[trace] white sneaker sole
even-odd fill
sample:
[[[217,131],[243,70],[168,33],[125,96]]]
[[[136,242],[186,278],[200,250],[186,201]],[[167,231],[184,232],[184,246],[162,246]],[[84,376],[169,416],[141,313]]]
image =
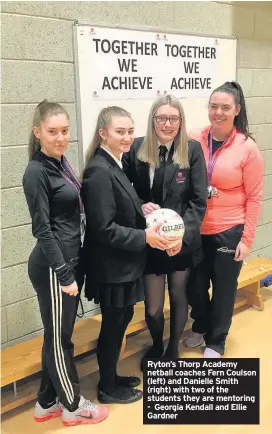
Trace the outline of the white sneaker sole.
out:
[[[66,420],[62,419],[62,421],[63,425],[68,427],[71,426],[81,425],[90,424],[94,424],[99,423],[106,419],[108,417],[108,413],[105,414],[98,418],[89,419],[87,418],[80,418],[72,420]]]

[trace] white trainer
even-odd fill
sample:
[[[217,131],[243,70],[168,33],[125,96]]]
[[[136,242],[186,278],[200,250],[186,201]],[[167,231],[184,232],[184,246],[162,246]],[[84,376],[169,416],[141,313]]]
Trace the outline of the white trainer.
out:
[[[63,408],[59,402],[57,402],[47,409],[44,409],[37,401],[35,406],[34,413],[34,418],[36,422],[43,422],[54,418],[59,417],[62,415]]]
[[[107,407],[96,405],[87,400],[82,396],[81,396],[78,409],[73,412],[68,411],[66,408],[63,408],[62,421],[65,426],[72,426],[86,424],[95,424],[100,422],[107,418],[108,414],[108,410]]]
[[[210,348],[206,347],[206,348],[203,355],[204,358],[221,358],[221,357],[220,353],[219,353],[214,350]]]

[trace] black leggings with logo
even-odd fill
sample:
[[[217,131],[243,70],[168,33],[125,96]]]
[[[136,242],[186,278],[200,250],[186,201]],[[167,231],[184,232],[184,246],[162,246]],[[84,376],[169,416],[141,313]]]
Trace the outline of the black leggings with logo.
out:
[[[243,225],[236,225],[228,230],[214,235],[202,235],[202,242],[204,257],[203,261],[196,266],[191,271],[188,283],[188,296],[190,304],[192,307],[191,317],[195,320],[192,327],[193,331],[204,335],[206,346],[223,355],[225,348],[225,343],[231,324],[238,283],[237,281],[242,265],[242,261],[234,261],[234,254],[218,251],[219,248],[226,247],[230,250],[235,250],[241,238],[243,229]],[[210,300],[209,293],[210,283],[212,283],[212,297]]]

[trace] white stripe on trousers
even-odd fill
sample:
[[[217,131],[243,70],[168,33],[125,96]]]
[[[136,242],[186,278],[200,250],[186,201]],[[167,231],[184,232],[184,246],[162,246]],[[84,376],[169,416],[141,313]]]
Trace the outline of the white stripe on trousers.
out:
[[[59,284],[58,284],[56,276],[52,269],[50,269],[50,279],[51,299],[52,307],[53,329],[53,339],[54,349],[55,363],[60,382],[69,404],[72,404],[74,400],[74,393],[72,385],[68,375],[65,363],[63,350],[62,346],[61,335],[62,311],[62,291]]]

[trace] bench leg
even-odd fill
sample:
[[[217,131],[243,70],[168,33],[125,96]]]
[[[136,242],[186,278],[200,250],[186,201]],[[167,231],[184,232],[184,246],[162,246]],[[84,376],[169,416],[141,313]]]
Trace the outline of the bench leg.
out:
[[[247,296],[247,300],[249,305],[251,305],[254,309],[259,310],[264,310],[264,305],[262,296],[260,293],[260,282],[255,282],[253,283],[248,285],[242,288],[240,292]]]
[[[250,294],[247,296],[248,300],[248,304],[250,304],[254,309],[262,311],[263,309],[264,311],[264,304],[262,296],[257,294],[256,295],[252,294]]]
[[[17,384],[15,380],[13,383],[14,397],[17,398],[18,397],[17,388]]]
[[[119,359],[120,361],[123,357],[124,351],[125,353],[126,343],[126,336],[125,334],[122,342],[121,350],[120,351]]]

